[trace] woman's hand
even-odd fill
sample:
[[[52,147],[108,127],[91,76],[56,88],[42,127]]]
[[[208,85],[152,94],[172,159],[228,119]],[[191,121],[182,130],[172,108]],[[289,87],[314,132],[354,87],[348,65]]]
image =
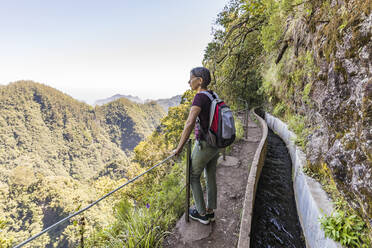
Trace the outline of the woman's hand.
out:
[[[172,154],[176,156],[177,158],[179,156],[182,151],[182,148],[176,148],[178,149],[174,149],[172,152]]]

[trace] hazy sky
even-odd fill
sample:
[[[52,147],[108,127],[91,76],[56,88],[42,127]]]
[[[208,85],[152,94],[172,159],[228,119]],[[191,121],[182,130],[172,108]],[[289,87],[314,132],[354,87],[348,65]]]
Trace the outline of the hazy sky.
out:
[[[188,87],[187,83],[190,69],[201,64],[205,46],[212,40],[211,31],[212,25],[228,0],[146,0],[116,0],[99,1],[67,0],[60,1],[54,0],[0,0],[0,85],[19,80],[31,80],[51,86],[68,94],[75,98],[91,104],[96,100],[109,97],[115,94],[132,94],[144,99],[149,98],[154,99],[170,97],[184,92]]]

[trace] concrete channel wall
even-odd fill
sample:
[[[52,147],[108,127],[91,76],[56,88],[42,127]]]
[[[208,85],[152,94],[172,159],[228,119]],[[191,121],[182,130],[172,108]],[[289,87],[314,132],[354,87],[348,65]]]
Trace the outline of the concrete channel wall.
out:
[[[280,120],[265,112],[265,119],[269,128],[270,127],[285,142],[291,157],[292,163],[292,174],[293,184],[296,202],[297,210],[306,241],[307,247],[314,248],[338,248],[343,246],[328,238],[325,238],[318,219],[325,214],[329,215],[332,211],[332,205],[320,184],[313,179],[305,175],[302,169],[306,162],[306,157],[304,153],[298,149],[294,142],[295,137],[296,137],[294,133],[288,130],[288,126]]]
[[[238,245],[238,248],[250,248],[250,236],[252,219],[254,202],[256,193],[257,186],[262,169],[265,160],[267,148],[267,142],[268,128],[264,120],[255,113],[253,112],[254,115],[259,122],[262,130],[262,136],[258,147],[255,153],[248,178],[245,195],[240,230]]]

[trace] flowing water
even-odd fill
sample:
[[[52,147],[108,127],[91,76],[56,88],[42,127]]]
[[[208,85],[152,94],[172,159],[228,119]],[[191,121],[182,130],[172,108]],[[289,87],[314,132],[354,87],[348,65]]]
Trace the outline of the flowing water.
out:
[[[275,134],[269,129],[268,139],[267,154],[261,176],[258,185],[253,214],[251,240],[251,248],[275,248],[279,247],[292,248],[306,248],[303,236],[297,213],[294,195],[292,177],[292,166],[290,156],[284,142]]]

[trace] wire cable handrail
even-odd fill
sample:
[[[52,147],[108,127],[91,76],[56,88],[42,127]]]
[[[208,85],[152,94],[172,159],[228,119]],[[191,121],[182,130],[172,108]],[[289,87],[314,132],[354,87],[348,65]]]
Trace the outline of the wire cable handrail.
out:
[[[129,184],[135,181],[152,170],[159,166],[163,164],[170,159],[176,155],[172,154],[160,162],[150,168],[144,172],[138,175],[120,186],[108,193],[103,196],[97,200],[90,204],[84,208],[70,215],[59,221],[48,227],[42,231],[23,242],[15,246],[14,248],[18,248],[23,246],[28,243],[37,238],[43,234],[53,229],[57,226],[77,215],[87,210],[101,201],[117,191]]]

